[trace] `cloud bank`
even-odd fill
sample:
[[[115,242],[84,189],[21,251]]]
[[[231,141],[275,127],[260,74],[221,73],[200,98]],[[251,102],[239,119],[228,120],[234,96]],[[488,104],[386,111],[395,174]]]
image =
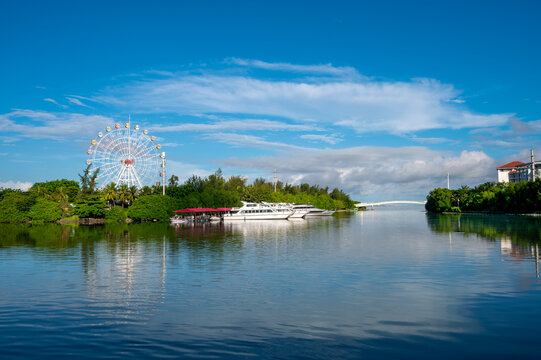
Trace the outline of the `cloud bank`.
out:
[[[286,79],[276,77],[264,78],[251,76],[249,72],[239,75],[230,71],[166,74],[157,78],[143,79],[105,90],[92,99],[99,102],[145,113],[175,113],[187,115],[208,114],[243,114],[288,119],[298,122],[316,122],[320,124],[335,125],[361,133],[380,132],[395,134],[412,133],[420,130],[475,128],[503,125],[513,118],[513,114],[477,114],[470,111],[460,102],[455,101],[460,92],[450,85],[431,79],[414,79],[408,82],[370,79],[356,74],[354,69],[321,65],[307,66],[282,63],[269,63],[256,60],[231,59],[230,64],[252,69],[262,68],[269,70],[290,72],[292,76]],[[330,75],[326,77],[309,77],[320,74]],[[302,77],[293,76],[299,74],[306,75]]]
[[[314,183],[332,187],[340,187],[357,197],[364,200],[382,199],[381,195],[392,199],[405,199],[413,196],[418,199],[423,199],[431,188],[446,186],[446,177],[449,172],[452,186],[459,186],[463,184],[473,184],[493,180],[495,173],[495,161],[484,152],[476,151],[462,151],[459,155],[431,150],[425,147],[403,147],[399,148],[381,147],[362,147],[341,149],[329,149],[313,151],[296,152],[293,156],[269,157],[260,157],[245,159],[230,159],[225,161],[229,167],[266,170],[276,168],[280,169],[280,176],[283,181],[299,184],[303,182]],[[372,198],[377,194],[377,198]]]
[[[34,184],[31,182],[11,181],[0,181],[0,189],[16,189],[26,191]]]
[[[36,139],[41,139],[64,140],[90,136],[108,125],[114,123],[113,119],[109,117],[98,115],[87,115],[78,113],[52,112],[29,110],[15,110],[9,113],[0,115],[0,131],[6,133],[12,133],[18,136]]]

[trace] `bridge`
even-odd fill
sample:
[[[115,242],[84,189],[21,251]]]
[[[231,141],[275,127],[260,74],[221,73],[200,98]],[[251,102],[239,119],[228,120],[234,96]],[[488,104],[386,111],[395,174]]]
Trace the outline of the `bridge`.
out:
[[[386,205],[403,204],[409,204],[422,205],[426,204],[426,201],[408,200],[392,200],[388,201],[368,202],[365,203],[363,202],[355,204],[356,207],[370,207]]]

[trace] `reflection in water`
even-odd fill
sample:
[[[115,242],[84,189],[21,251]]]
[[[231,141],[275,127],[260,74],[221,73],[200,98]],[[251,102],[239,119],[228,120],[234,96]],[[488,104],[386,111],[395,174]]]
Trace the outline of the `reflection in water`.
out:
[[[511,259],[538,258],[537,242],[523,236],[539,233],[534,226],[520,223],[517,236],[512,224],[502,225],[504,218],[494,222],[464,217],[428,217],[416,210],[390,210],[294,221],[257,221],[196,224],[192,226],[172,226],[168,224],[109,224],[97,226],[35,225],[0,225],[0,272],[7,274],[2,283],[3,296],[0,300],[0,344],[6,357],[29,357],[38,353],[53,358],[69,353],[75,357],[162,357],[359,358],[366,357],[403,358],[466,357],[473,348],[475,355],[505,356],[518,353],[515,344],[520,343],[520,357],[526,358],[538,348],[535,330],[540,316],[531,315],[541,298],[531,265],[524,261],[501,261],[501,252]],[[447,234],[452,235],[453,247],[448,246]]]
[[[535,260],[536,274],[539,279],[539,244],[541,241],[541,217],[535,216],[505,215],[459,214],[427,214],[427,219],[429,227],[435,232],[440,233],[448,233],[450,244],[452,241],[452,233],[462,233],[466,235],[477,235],[489,241],[499,241],[500,245],[501,253],[511,258],[519,261],[524,260]]]

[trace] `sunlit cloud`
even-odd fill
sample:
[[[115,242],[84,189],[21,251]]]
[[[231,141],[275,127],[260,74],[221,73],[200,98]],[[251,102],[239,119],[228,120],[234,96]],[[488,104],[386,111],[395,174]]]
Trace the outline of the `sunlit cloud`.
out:
[[[431,150],[425,147],[403,147],[399,148],[379,147],[354,147],[342,149],[329,149],[306,152],[300,151],[284,156],[228,159],[223,162],[230,166],[264,171],[277,168],[282,176],[282,180],[293,183],[309,182],[332,187],[340,187],[359,197],[369,198],[376,195],[399,199],[414,196],[422,200],[429,190],[435,187],[444,186],[446,177],[449,172],[453,184],[473,184],[493,180],[495,176],[495,160],[483,152],[475,151],[463,151],[459,155]]]
[[[232,133],[211,133],[203,136],[205,139],[222,143],[237,147],[241,147],[256,148],[273,151],[296,150],[312,150],[308,148],[281,142],[269,141],[262,137],[251,135]]]
[[[120,86],[104,90],[92,100],[126,109],[133,109],[143,113],[174,113],[191,115],[204,114],[223,114],[231,116],[239,114],[288,119],[295,122],[313,121],[320,124],[337,125],[360,133],[381,132],[396,134],[410,133],[422,130],[474,128],[503,125],[513,118],[513,114],[477,114],[470,111],[462,104],[455,101],[460,92],[451,85],[430,79],[416,79],[409,81],[386,81],[346,76],[312,80],[307,77],[286,79],[255,78],[249,75],[233,75],[229,73],[207,71],[199,74],[182,73],[132,81]],[[307,66],[279,63],[269,63],[253,60],[232,59],[230,64],[302,73],[306,75],[324,72],[344,74],[350,72],[328,65]]]
[[[67,105],[63,105],[59,103],[55,100],[51,98],[44,98],[43,100],[47,102],[49,102],[54,104],[58,106],[63,108],[67,108]]]
[[[26,191],[34,184],[31,182],[11,181],[12,180],[8,181],[0,181],[0,189],[16,189]]]
[[[87,138],[93,134],[111,124],[114,120],[111,118],[99,115],[86,115],[78,113],[66,113],[60,112],[56,113],[40,111],[26,110],[16,110],[9,113],[0,115],[0,131],[12,133],[23,137],[37,139],[51,139],[56,140],[77,139],[83,137]]]
[[[283,130],[294,131],[316,131],[320,129],[313,125],[293,124],[277,121],[261,119],[256,119],[246,118],[248,119],[228,120],[224,120],[206,123],[180,123],[177,125],[153,125],[150,130],[165,132],[185,131],[202,132],[227,131],[235,131],[239,130],[244,131],[279,131]]]
[[[82,102],[79,98],[75,97],[66,97],[66,99],[71,103],[80,106],[86,107],[90,107]]]
[[[324,142],[330,144],[336,144],[341,141],[342,141],[342,139],[334,135],[313,134],[305,134],[300,136],[301,139],[317,142]]]
[[[336,67],[331,64],[311,65],[302,65],[287,63],[274,63],[251,59],[230,58],[226,59],[226,63],[253,68],[257,68],[276,71],[290,72],[307,74],[320,75],[345,76],[361,76],[356,69],[347,66],[345,67]]]

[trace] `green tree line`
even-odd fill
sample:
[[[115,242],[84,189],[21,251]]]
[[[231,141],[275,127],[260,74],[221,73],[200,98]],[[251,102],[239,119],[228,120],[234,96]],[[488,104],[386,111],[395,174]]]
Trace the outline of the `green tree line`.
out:
[[[541,211],[541,180],[538,179],[534,181],[524,181],[516,183],[500,183],[488,182],[477,186],[472,189],[467,186],[452,190],[444,188],[437,188],[431,191],[428,195],[425,207],[427,211],[436,213],[447,212],[480,212],[503,213],[532,213]]]
[[[279,182],[275,186],[261,178],[256,179],[252,184],[247,184],[247,179],[241,176],[232,176],[225,179],[220,169],[205,178],[193,175],[180,185],[178,176],[172,175],[166,187],[166,195],[162,196],[162,187],[155,186],[138,189],[134,186],[129,187],[125,184],[109,184],[102,189],[96,189],[96,173],[90,174],[88,167],[79,176],[79,182],[65,179],[36,183],[27,191],[8,189],[0,189],[0,223],[37,222],[50,222],[62,219],[94,218],[104,218],[111,221],[130,219],[137,221],[154,220],[167,221],[175,209],[203,207],[215,208],[241,206],[243,201],[258,202],[264,201],[271,202],[304,203],[325,209],[353,209],[354,203],[347,194],[337,188],[331,190],[310,184],[292,185]]]

